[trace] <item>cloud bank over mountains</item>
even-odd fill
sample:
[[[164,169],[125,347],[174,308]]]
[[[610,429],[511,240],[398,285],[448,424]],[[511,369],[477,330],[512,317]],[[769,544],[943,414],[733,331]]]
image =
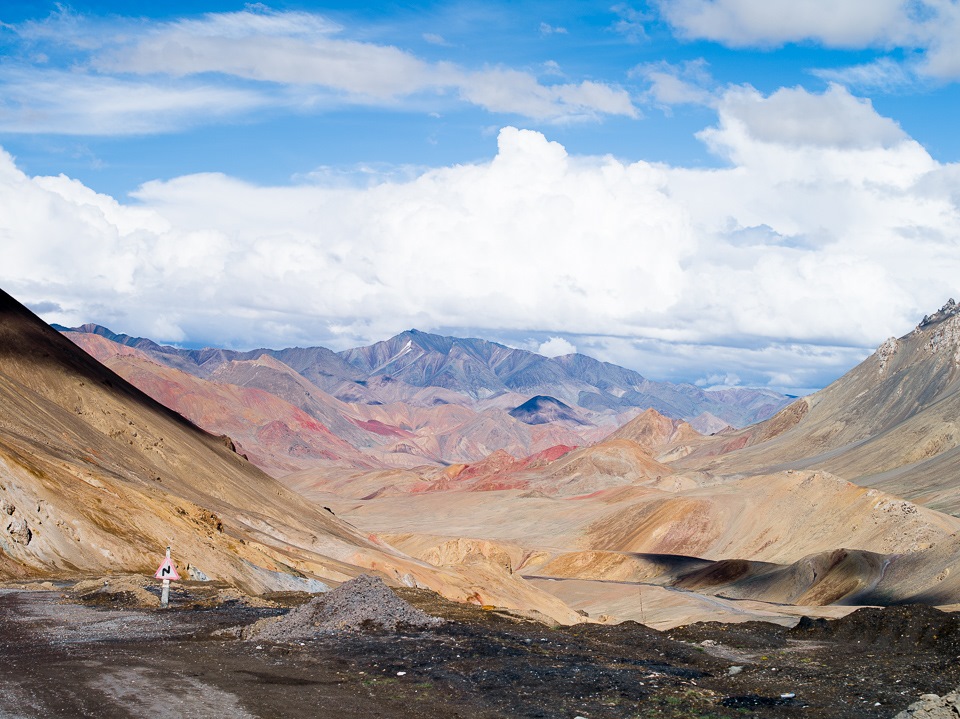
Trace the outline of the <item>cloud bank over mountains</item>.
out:
[[[731,86],[715,93],[716,122],[697,135],[726,166],[706,169],[623,161],[611,156],[574,156],[539,132],[504,127],[492,160],[430,169],[413,178],[260,187],[222,174],[198,174],[145,183],[128,203],[100,194],[67,177],[28,177],[9,154],[0,155],[0,232],[5,247],[0,284],[52,320],[71,326],[90,321],[160,340],[236,346],[322,344],[337,349],[375,341],[410,327],[431,330],[457,328],[531,349],[570,346],[658,378],[696,381],[734,373],[746,383],[799,391],[825,384],[891,334],[903,333],[954,293],[960,268],[960,166],[937,162],[893,121],[837,84],[820,93],[788,87],[766,95],[749,86]],[[128,58],[150,68],[146,47],[136,46]],[[197,27],[166,29],[202,39],[202,20]]]

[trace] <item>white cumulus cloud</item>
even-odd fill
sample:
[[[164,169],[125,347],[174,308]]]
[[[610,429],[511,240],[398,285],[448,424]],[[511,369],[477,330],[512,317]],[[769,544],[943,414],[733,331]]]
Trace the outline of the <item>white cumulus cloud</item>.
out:
[[[939,79],[954,80],[960,78],[960,44],[956,41],[960,34],[960,4],[951,0],[930,0],[926,4],[932,11],[922,27],[927,52],[920,64],[920,70],[925,74]]]
[[[781,88],[767,98],[750,86],[730,88],[722,97],[719,103],[721,126],[730,131],[723,134],[728,138],[734,126],[742,127],[749,135],[750,140],[788,145],[851,149],[875,147],[892,147],[906,139],[906,135],[896,122],[876,113],[869,100],[855,97],[840,85],[831,85],[823,94],[814,94],[802,88]],[[702,135],[710,143],[716,134],[712,129]]]
[[[771,383],[798,391],[827,381],[890,335],[903,333],[957,292],[960,258],[960,166],[942,164],[868,103],[835,86],[818,95],[791,88],[768,95],[738,86],[717,95],[717,122],[699,135],[727,164],[717,169],[695,169],[572,155],[540,133],[507,127],[500,132],[497,155],[488,161],[426,170],[412,177],[392,174],[356,187],[333,181],[264,188],[220,174],[202,174],[146,183],[128,205],[65,177],[28,177],[7,154],[0,155],[0,286],[32,306],[48,308],[44,318],[70,325],[90,321],[158,339],[249,346],[319,343],[341,348],[381,339],[403,329],[469,328],[485,336],[547,336],[542,352],[565,351],[573,336],[580,351],[634,367],[650,377],[683,378],[737,375],[744,384]]]
[[[577,353],[577,346],[562,337],[550,337],[548,340],[539,345],[537,352],[547,357],[555,357]]]

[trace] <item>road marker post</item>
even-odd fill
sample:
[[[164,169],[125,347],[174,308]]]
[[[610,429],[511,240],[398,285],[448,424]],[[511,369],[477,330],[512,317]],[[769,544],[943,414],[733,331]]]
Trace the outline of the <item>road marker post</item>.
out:
[[[162,580],[162,587],[160,608],[167,608],[169,603],[169,596],[170,580],[176,581],[180,580],[180,576],[171,558],[171,547],[166,547],[166,556],[155,574],[155,578]]]

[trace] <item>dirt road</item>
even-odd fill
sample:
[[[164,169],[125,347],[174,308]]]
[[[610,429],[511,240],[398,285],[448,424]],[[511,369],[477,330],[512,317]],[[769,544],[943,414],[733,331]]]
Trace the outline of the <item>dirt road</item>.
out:
[[[0,590],[0,718],[69,717],[127,718],[132,717],[198,718],[411,717],[454,719],[512,717],[615,719],[626,717],[725,718],[835,717],[839,719],[889,718],[925,692],[944,693],[960,684],[960,650],[955,617],[924,608],[887,610],[867,618],[858,611],[828,628],[815,622],[798,631],[762,622],[737,625],[697,624],[663,634],[634,623],[553,628],[446,601],[428,592],[401,589],[398,593],[412,604],[449,621],[438,627],[416,632],[333,632],[287,642],[236,639],[228,630],[283,611],[230,601],[206,608],[184,603],[167,611],[93,607],[64,602],[61,591]]]

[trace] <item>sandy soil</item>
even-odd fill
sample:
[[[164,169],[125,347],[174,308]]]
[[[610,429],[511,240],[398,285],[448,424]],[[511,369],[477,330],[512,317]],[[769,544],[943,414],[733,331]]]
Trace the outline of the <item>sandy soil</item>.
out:
[[[697,624],[663,633],[632,622],[614,626],[550,627],[481,608],[451,603],[428,591],[401,589],[396,593],[419,609],[448,620],[430,629],[387,632],[371,627],[282,640],[239,639],[236,629],[266,617],[290,613],[285,607],[250,606],[240,598],[214,602],[215,591],[200,597],[189,587],[175,590],[171,610],[129,608],[123,593],[99,598],[96,607],[65,603],[64,591],[0,590],[0,717],[262,717],[397,717],[452,718],[537,717],[549,719],[647,717],[732,719],[736,717],[819,717],[888,719],[926,693],[946,694],[960,683],[956,616],[923,607],[862,610],[834,622],[804,621],[798,630],[767,623]]]

